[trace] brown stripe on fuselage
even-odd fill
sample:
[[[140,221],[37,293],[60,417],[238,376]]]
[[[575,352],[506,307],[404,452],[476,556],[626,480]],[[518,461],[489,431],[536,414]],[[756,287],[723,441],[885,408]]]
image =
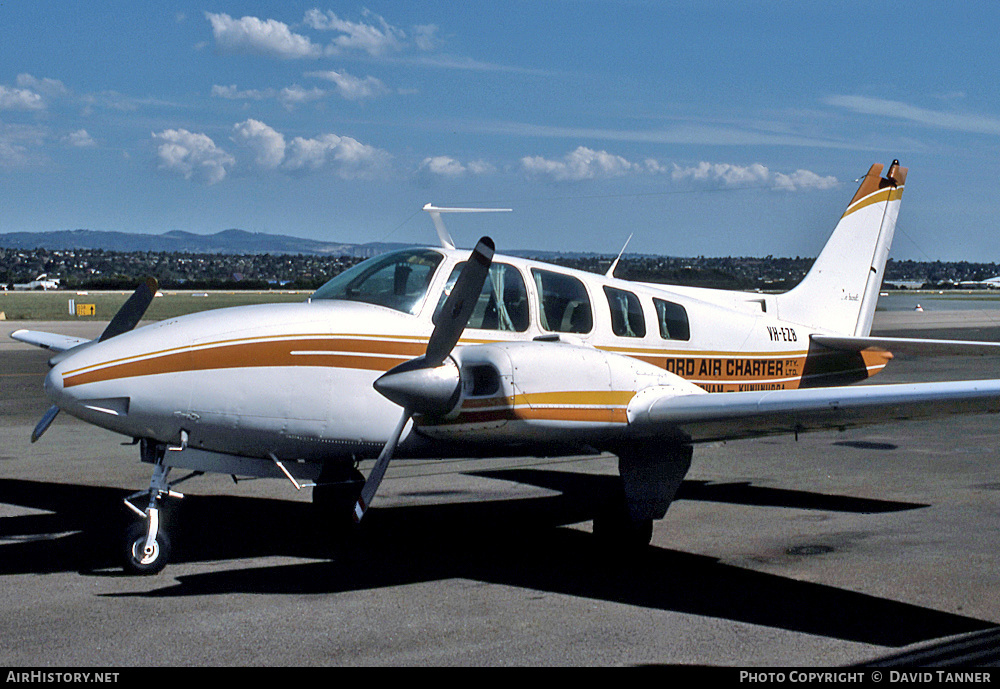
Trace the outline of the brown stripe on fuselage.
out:
[[[67,387],[96,382],[132,377],[170,373],[233,368],[291,366],[312,366],[384,371],[424,353],[425,344],[421,342],[400,342],[358,339],[297,338],[276,340],[241,342],[206,346],[179,351],[174,350],[137,359],[114,362],[107,366],[78,369],[64,374],[63,385]]]
[[[444,420],[419,418],[416,423],[421,426],[447,426],[474,423],[487,423],[500,421],[521,420],[569,421],[596,423],[627,423],[627,413],[624,407],[614,408],[556,407],[537,409],[525,406],[475,411],[461,411],[456,418]]]
[[[356,337],[285,336],[279,339],[222,341],[189,348],[175,348],[83,367],[64,373],[64,387],[139,376],[220,369],[287,366],[309,366],[384,371],[424,353],[426,340],[418,338],[380,339]],[[688,380],[709,392],[727,392],[754,389],[792,389],[817,385],[828,385],[842,373],[852,380],[863,379],[879,371],[892,356],[886,351],[867,351],[850,355],[840,352],[771,351],[751,353],[642,349],[602,348],[610,351],[644,361]],[[598,401],[589,400],[591,404],[617,404],[619,400]],[[532,401],[537,405],[547,403],[535,395]],[[470,344],[487,342],[482,340],[466,340]]]

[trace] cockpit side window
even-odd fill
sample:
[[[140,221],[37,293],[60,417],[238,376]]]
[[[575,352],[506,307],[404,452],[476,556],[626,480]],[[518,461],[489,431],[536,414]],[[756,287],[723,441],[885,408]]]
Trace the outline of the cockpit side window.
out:
[[[509,265],[495,262],[491,267],[476,306],[466,327],[480,329],[515,332],[522,332],[528,329],[529,318],[526,287],[520,272]],[[465,262],[455,266],[441,295],[433,317],[436,324],[438,314],[451,291]]]
[[[611,315],[612,331],[616,336],[641,338],[645,336],[646,330],[641,304],[637,296],[631,292],[606,286],[604,290],[609,304]]]
[[[581,281],[574,277],[560,273],[537,269],[531,269],[538,295],[540,307],[539,312],[541,328],[554,332],[579,333],[589,333],[593,327],[593,317],[589,297],[585,287]]]
[[[683,306],[672,302],[654,298],[653,300],[656,312],[661,337],[665,339],[686,341],[690,339],[690,327],[686,311]]]
[[[383,306],[407,313],[416,314],[421,306],[435,272],[443,257],[440,253],[427,249],[412,249],[387,254],[370,259],[351,268],[330,280],[312,295],[311,300],[342,300],[363,302]]]

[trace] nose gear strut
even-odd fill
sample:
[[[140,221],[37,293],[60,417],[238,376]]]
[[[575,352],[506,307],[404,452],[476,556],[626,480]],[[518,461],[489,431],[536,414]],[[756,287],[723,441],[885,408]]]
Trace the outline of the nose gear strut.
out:
[[[149,489],[134,493],[123,501],[127,507],[147,522],[134,522],[126,531],[125,556],[124,564],[126,571],[139,574],[155,574],[162,570],[168,562],[170,554],[170,540],[161,522],[160,512],[163,499],[167,497],[184,498],[183,494],[172,489],[177,484],[204,473],[199,471],[193,472],[173,482],[168,482],[170,467],[164,465],[164,457],[167,447],[163,444],[144,439],[139,443],[142,461],[154,463]],[[145,510],[139,509],[132,501],[143,496],[148,496],[148,504]]]

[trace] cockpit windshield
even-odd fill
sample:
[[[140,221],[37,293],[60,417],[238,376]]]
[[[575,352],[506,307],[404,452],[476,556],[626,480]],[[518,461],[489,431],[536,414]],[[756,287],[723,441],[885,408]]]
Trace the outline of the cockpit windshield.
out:
[[[379,305],[415,315],[421,306],[435,272],[443,257],[440,253],[427,249],[408,249],[371,258],[343,272],[326,283],[311,296],[311,300],[349,300]]]

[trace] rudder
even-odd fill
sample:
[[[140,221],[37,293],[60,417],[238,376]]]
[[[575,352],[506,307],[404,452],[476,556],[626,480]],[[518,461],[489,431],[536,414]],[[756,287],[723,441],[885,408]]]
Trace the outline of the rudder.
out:
[[[790,291],[777,297],[778,315],[780,319],[827,331],[856,336],[868,336],[894,232],[907,171],[894,160],[884,178],[881,164],[872,165],[826,244],[802,282]]]

